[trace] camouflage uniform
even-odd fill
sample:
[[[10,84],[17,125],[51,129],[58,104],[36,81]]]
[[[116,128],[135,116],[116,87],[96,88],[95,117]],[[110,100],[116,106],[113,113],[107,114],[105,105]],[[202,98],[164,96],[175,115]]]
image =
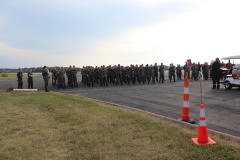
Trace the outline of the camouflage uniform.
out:
[[[86,68],[84,66],[81,71],[82,78],[82,82],[85,86],[87,84],[86,81],[87,83],[86,72]]]
[[[52,85],[56,85],[57,77],[57,73],[56,68],[53,68],[52,73]]]
[[[119,63],[115,70],[116,79],[115,77],[116,86],[117,85],[121,84],[120,83],[121,73],[120,65]]]
[[[88,74],[87,73],[88,82],[88,86],[93,87],[94,85],[94,76],[95,78],[94,72],[94,68],[93,67],[89,67]],[[101,82],[101,80],[102,76],[100,79],[100,84]]]
[[[176,71],[177,69],[177,79],[180,80],[181,80],[182,73],[182,69],[180,65],[177,65]]]
[[[42,72],[42,75],[44,80],[45,86],[44,84],[45,90],[47,93],[48,91],[48,82],[50,78],[49,75],[49,71],[46,67],[45,65]]]
[[[149,85],[152,75],[152,72],[150,66],[148,66],[148,63],[145,68],[146,78]]]
[[[143,65],[141,65],[138,70],[139,80],[139,84],[142,82],[144,85],[144,70]]]
[[[197,64],[193,63],[192,70],[192,80],[198,80],[198,68]]]
[[[72,76],[73,80],[72,78],[73,84],[74,87],[78,87],[77,78],[77,69],[76,71],[75,66],[73,66],[72,72]]]
[[[184,78],[186,78],[186,73],[188,73],[188,79],[190,79],[190,71],[191,69],[187,61],[183,68],[184,70]]]
[[[163,84],[165,80],[164,77],[164,67],[162,63],[161,64],[161,65],[159,69],[160,76],[159,79],[159,83],[162,81]]]
[[[135,65],[134,70],[134,75],[135,79],[134,77],[136,83],[137,81],[139,84],[140,78],[139,80],[138,68],[139,70],[138,65]]]
[[[102,77],[101,75],[102,79],[102,86],[108,86],[107,79],[107,70],[104,65],[101,69]]]
[[[171,65],[170,63],[169,72],[169,79],[171,84],[172,78],[173,77],[175,83],[175,68],[172,63]]]
[[[153,80],[152,78],[153,82],[154,84],[156,79],[156,82],[158,82],[158,67],[156,62],[153,68]]]
[[[202,68],[203,76],[205,80],[208,80],[209,74],[209,65],[206,63],[205,63]]]
[[[20,71],[17,73],[18,83],[18,89],[23,89],[23,83],[22,79],[23,75],[22,71]]]
[[[58,70],[60,71],[57,71],[57,87],[60,88],[60,87],[64,89],[66,87],[65,80],[65,73],[63,67],[60,67],[62,68]]]
[[[128,65],[126,68],[126,81],[128,85],[130,85],[131,79],[130,75],[131,69]]]
[[[129,69],[129,73],[130,81],[133,83],[131,84],[135,84],[135,78],[134,67],[132,64]]]
[[[73,87],[73,77],[72,70],[72,66],[70,66],[66,72],[66,73],[68,80],[68,87]]]

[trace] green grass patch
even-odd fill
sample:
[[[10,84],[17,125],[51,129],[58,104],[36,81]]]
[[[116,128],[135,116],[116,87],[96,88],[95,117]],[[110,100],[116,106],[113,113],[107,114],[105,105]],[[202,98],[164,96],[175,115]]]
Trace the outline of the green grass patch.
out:
[[[0,159],[32,159],[36,160],[49,159],[63,160],[68,159],[121,159],[126,160],[139,159],[172,159],[176,160],[197,159],[226,159],[237,160],[240,156],[240,146],[234,145],[217,140],[218,144],[214,146],[204,146],[200,147],[193,144],[189,138],[198,136],[185,131],[180,128],[169,125],[165,125],[155,121],[136,113],[129,112],[125,110],[87,100],[51,93],[28,93],[0,92],[0,124],[1,128],[0,133]]]
[[[17,73],[0,73],[0,80],[4,80],[17,79]],[[27,74],[24,74],[23,77],[23,79],[27,78]],[[33,72],[33,77],[38,77],[41,75],[34,75],[34,74]],[[3,77],[2,75],[7,75],[7,77]]]

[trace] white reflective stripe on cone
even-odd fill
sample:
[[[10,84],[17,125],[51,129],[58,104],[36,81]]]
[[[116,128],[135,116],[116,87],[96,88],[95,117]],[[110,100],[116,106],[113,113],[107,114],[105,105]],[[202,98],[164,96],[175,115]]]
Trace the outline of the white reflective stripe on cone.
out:
[[[206,121],[207,120],[199,120],[199,126],[207,126]]]
[[[183,101],[183,107],[189,107],[189,101]]]
[[[205,117],[205,113],[204,109],[200,109],[200,117]]]
[[[184,93],[188,93],[189,95],[189,86],[188,88],[184,87]]]

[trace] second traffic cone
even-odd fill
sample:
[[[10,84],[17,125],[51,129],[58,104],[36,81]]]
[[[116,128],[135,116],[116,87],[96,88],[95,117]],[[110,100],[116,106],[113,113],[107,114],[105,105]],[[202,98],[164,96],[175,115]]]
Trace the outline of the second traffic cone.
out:
[[[189,111],[189,86],[188,73],[186,73],[184,84],[184,89],[183,104],[183,108],[182,121],[188,121],[190,120]]]
[[[191,138],[192,141],[197,145],[214,145],[217,143],[209,137],[208,138],[208,133],[205,114],[204,107],[204,106],[202,103],[200,106],[200,114],[199,123],[198,134],[198,138]]]

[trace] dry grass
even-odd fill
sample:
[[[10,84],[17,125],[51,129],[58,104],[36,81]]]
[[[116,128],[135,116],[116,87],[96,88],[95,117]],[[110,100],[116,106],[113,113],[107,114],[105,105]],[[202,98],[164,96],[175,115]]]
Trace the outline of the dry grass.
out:
[[[49,159],[75,159],[121,159],[125,160],[130,159],[227,159],[239,159],[240,155],[240,147],[231,145],[231,144],[222,142],[215,146],[208,146],[200,147],[196,146],[191,142],[190,138],[196,136],[175,126],[167,125],[157,122],[136,113],[131,113],[125,110],[83,99],[79,99],[51,93],[28,93],[0,92],[0,123],[1,127],[0,136],[0,159],[32,159],[36,160]]]

